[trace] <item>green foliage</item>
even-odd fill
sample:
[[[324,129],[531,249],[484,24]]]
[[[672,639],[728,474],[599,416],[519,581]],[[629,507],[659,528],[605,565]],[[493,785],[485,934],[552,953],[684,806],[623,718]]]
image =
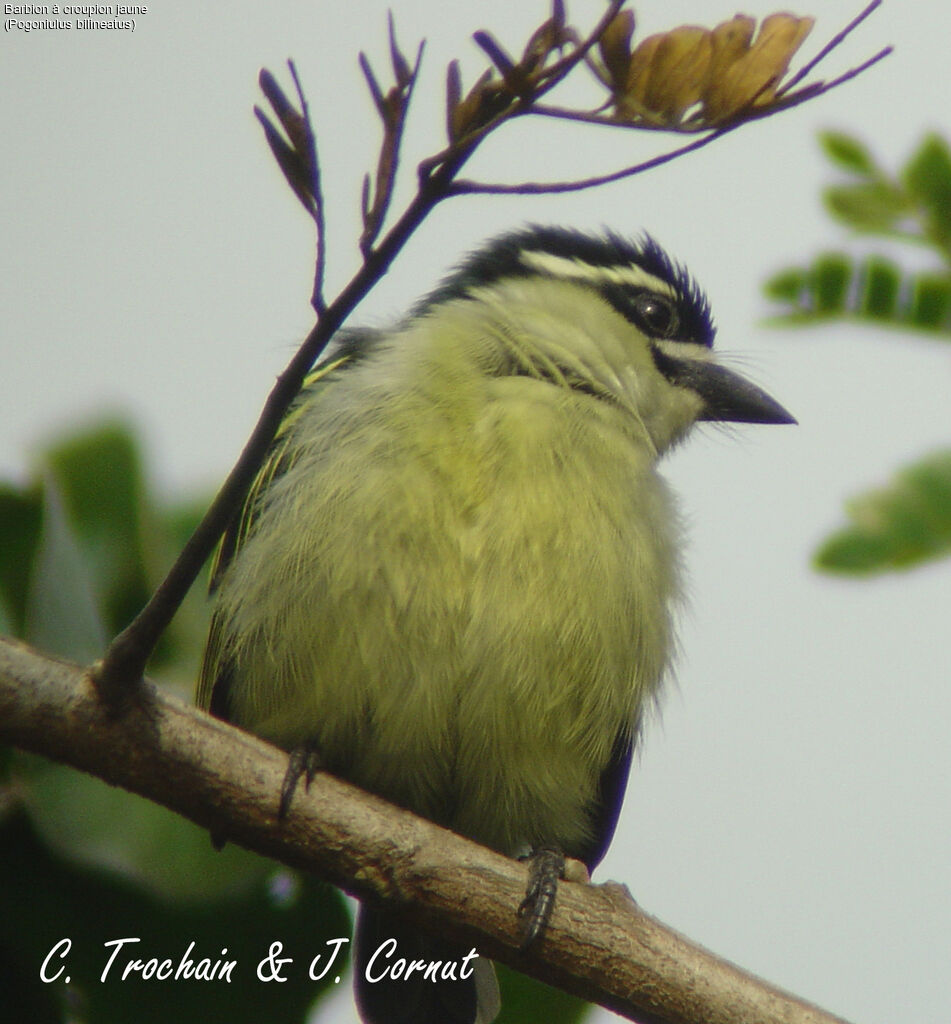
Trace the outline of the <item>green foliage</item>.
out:
[[[4,555],[0,560],[0,607],[7,632],[22,636],[24,632],[32,565],[38,546],[43,517],[43,498],[41,485],[37,484],[22,489],[0,484],[0,538]]]
[[[907,198],[900,190],[883,180],[830,187],[824,192],[824,200],[827,210],[837,219],[855,229],[869,232],[897,230],[903,219],[909,212]]]
[[[829,132],[820,135],[820,144],[830,160],[845,170],[864,177],[870,177],[874,175],[877,169],[874,160],[866,147],[858,140],[842,134]]]
[[[213,848],[207,832],[170,811],[73,769],[15,752],[13,764],[29,810],[32,825],[50,850],[78,865],[115,872],[156,897],[177,901],[231,898],[254,889],[273,868],[269,861],[228,844],[220,853]]]
[[[951,257],[951,154],[945,141],[935,136],[928,136],[903,171],[902,177],[907,194],[916,202],[926,238],[943,249],[946,257]]]
[[[64,439],[50,446],[44,454],[47,475],[61,493],[63,508],[74,528],[78,545],[85,554],[97,600],[107,622],[121,626],[128,623],[148,598],[150,591],[148,538],[154,535],[136,440],[129,429],[121,423],[109,422],[90,431]]]
[[[278,869],[272,862],[230,845],[216,853],[206,832],[165,809],[75,770],[1,748],[2,782],[0,805],[17,809],[0,820],[0,874],[16,884],[0,886],[0,974],[5,978],[4,1003],[21,1009],[15,1019],[59,1022],[68,1019],[94,1024],[125,1020],[244,1020],[303,1021],[313,1001],[334,979],[310,982],[305,967],[328,939],[350,935],[349,915],[338,891]],[[6,630],[50,652],[85,663],[99,656],[107,638],[122,628],[143,602],[197,522],[204,502],[165,508],[149,492],[138,441],[126,424],[108,421],[55,441],[38,458],[33,480],[25,486],[0,485],[0,617]],[[241,966],[231,984],[180,982],[170,986],[141,981],[99,983],[109,952],[102,943],[128,935],[142,938],[132,957],[179,958],[194,940],[199,957],[219,958],[223,946]],[[194,593],[180,611],[149,674],[189,696],[207,623],[204,594]],[[71,986],[41,984],[37,974],[44,955],[63,937],[71,938]],[[297,966],[288,983],[263,984],[253,972],[273,941],[281,941]],[[276,878],[290,894],[280,901],[271,894]]]
[[[951,449],[935,454],[899,471],[886,487],[863,494],[848,501],[845,508],[852,523],[825,540],[816,557],[817,564],[825,570],[852,574],[874,572],[884,567],[897,568],[909,567],[951,553]]]
[[[576,1024],[590,1013],[591,1005],[585,1001],[522,975],[499,964],[497,968],[502,1003],[501,1010],[494,1024],[524,1024],[531,1021],[542,1021],[553,1024]]]
[[[161,508],[148,490],[138,440],[127,424],[107,421],[54,440],[37,458],[32,480],[24,487],[0,483],[0,540],[5,555],[0,565],[0,607],[14,634],[53,653],[79,661],[90,660],[100,654],[106,638],[120,631],[143,605],[200,516],[201,505]],[[184,605],[156,653],[151,670],[158,678],[190,687],[207,618],[202,594],[194,593]]]
[[[313,880],[271,867],[251,890],[228,899],[185,902],[159,898],[112,871],[80,865],[51,851],[35,833],[26,812],[7,816],[0,825],[0,869],[8,883],[0,887],[0,957],[5,1019],[60,1024],[66,1020],[88,1024],[113,1024],[120,1021],[190,1024],[224,1021],[303,1022],[317,995],[334,986],[334,979],[345,967],[344,957],[320,984],[309,980],[306,971],[315,954],[326,954],[328,940],[349,935],[350,925],[345,908],[332,890]],[[176,969],[184,956],[197,965],[202,958],[237,961],[228,981],[121,979],[121,969],[129,960],[169,959]],[[262,983],[255,970],[276,940],[282,943],[281,957],[294,957],[283,982]],[[63,976],[45,985],[39,979],[40,965],[64,937],[72,942],[66,958],[51,957],[48,977],[64,966]],[[140,941],[124,946],[104,981],[101,977],[114,948],[104,943],[132,937]]]
[[[933,134],[925,138],[898,175],[890,176],[860,141],[839,133],[827,133],[820,138],[827,157],[851,179],[824,190],[827,211],[852,231],[885,239],[895,249],[897,243],[921,245],[934,253],[935,267],[924,271],[907,269],[891,255],[875,254],[858,257],[839,251],[820,254],[808,266],[783,269],[766,282],[763,290],[781,309],[772,321],[783,325],[809,325],[845,319],[891,329],[915,329],[940,340],[951,340],[951,152],[946,141]],[[818,568],[839,573],[864,574],[908,567],[951,554],[951,453],[942,450],[896,473],[888,485],[854,498],[845,507],[851,523],[826,539],[815,557]]]
[[[813,324],[819,321],[849,317],[877,325],[922,330],[946,337],[951,336],[951,275],[930,271],[916,272],[905,270],[890,259],[880,256],[854,258],[840,251],[819,255],[809,267],[784,270],[767,281],[764,287],[768,297],[794,308],[775,320],[785,324]]]
[[[831,215],[853,231],[926,246],[935,252],[938,264],[933,270],[918,272],[905,269],[888,256],[876,255],[859,258],[843,252],[824,253],[805,268],[788,268],[774,275],[765,285],[766,294],[781,306],[775,322],[805,324],[847,316],[878,325],[916,328],[944,335],[951,335],[951,154],[945,141],[928,135],[897,177],[889,177],[860,142],[842,134],[826,133],[821,140],[825,152],[836,165],[850,174],[852,180],[825,189],[824,202]]]
[[[41,649],[84,662],[92,661],[102,650],[106,640],[105,630],[94,589],[93,572],[84,557],[75,531],[65,512],[63,498],[55,480],[49,479],[43,486],[42,526],[34,554],[25,610],[25,631],[27,639]]]

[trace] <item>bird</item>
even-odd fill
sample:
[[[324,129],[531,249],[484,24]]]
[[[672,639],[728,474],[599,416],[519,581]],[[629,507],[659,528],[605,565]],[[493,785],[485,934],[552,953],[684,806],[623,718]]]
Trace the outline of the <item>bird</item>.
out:
[[[570,857],[594,870],[612,840],[640,731],[669,674],[674,644],[673,614],[681,597],[682,530],[675,500],[656,463],[700,422],[783,424],[796,421],[774,398],[716,359],[711,305],[692,276],[652,238],[530,224],[486,241],[390,327],[341,330],[289,409],[241,512],[224,535],[212,573],[213,615],[199,679],[198,705],[288,751],[314,754],[321,768],[505,855],[528,856]],[[500,1003],[489,960],[455,981],[374,981],[366,968],[383,943],[395,938],[401,957],[446,961],[459,951],[417,932],[390,909],[364,904],[354,937],[357,1006],[366,1024],[488,1024]],[[550,904],[543,899],[534,927],[541,930]]]

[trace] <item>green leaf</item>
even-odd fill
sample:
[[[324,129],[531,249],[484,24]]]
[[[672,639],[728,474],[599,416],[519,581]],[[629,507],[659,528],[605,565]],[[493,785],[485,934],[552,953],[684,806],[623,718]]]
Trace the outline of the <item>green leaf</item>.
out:
[[[497,964],[497,970],[501,996],[501,1011],[494,1024],[523,1024],[528,1021],[543,1021],[547,1024],[577,1024],[592,1010],[592,1004]]]
[[[813,311],[819,314],[839,313],[845,309],[848,296],[849,283],[852,269],[850,258],[838,253],[827,253],[818,257],[810,271],[809,280]]]
[[[857,265],[844,253],[828,253],[820,256],[809,270],[786,269],[765,283],[764,290],[769,297],[787,307],[773,322],[805,324],[855,317],[877,323],[921,329],[951,335],[951,276],[926,271],[915,275],[906,275],[899,266],[880,256],[871,256]]]
[[[827,157],[841,168],[851,173],[865,177],[873,177],[880,173],[868,149],[857,138],[832,131],[819,134],[819,141]]]
[[[908,318],[911,324],[920,328],[949,331],[951,327],[951,276],[924,273],[917,276],[914,280],[908,311]]]
[[[865,232],[888,232],[894,229],[898,221],[909,213],[909,201],[902,191],[887,181],[877,181],[857,184],[830,186],[823,190],[823,199],[829,213],[855,230]]]
[[[947,251],[951,250],[951,154],[945,141],[936,135],[929,135],[924,141],[903,170],[903,179],[908,190],[924,209],[928,233],[934,242]]]
[[[151,524],[143,523],[146,502],[138,443],[128,426],[118,421],[110,421],[75,434],[51,446],[42,458],[59,485],[69,519],[89,560],[105,621],[110,632],[116,632],[127,624],[147,600],[151,589],[146,557],[146,546],[152,533]]]
[[[39,484],[21,490],[9,485],[0,485],[0,549],[3,553],[0,563],[0,592],[8,621],[7,629],[17,636],[22,636],[25,624],[30,574],[42,526],[42,496]]]
[[[58,481],[67,515],[85,558],[108,635],[116,634],[138,613],[179,552],[182,535],[194,524],[194,505],[167,513],[155,504],[145,485],[143,461],[133,429],[123,422],[109,420],[55,441],[39,462],[45,473]],[[207,614],[200,588],[194,588],[169,629],[163,634],[150,664],[151,673],[165,673],[163,678],[180,680],[196,668],[200,642],[198,634],[206,628]]]
[[[208,832],[160,806],[86,774],[46,760],[20,753],[15,756],[19,788],[24,792],[32,821],[48,847],[70,862],[92,868],[114,871],[160,898],[176,900],[208,899],[247,891],[271,870],[269,861],[228,844],[220,853],[213,848]]]
[[[895,318],[898,307],[898,300],[901,283],[901,272],[895,264],[880,257],[872,256],[863,262],[860,269],[860,286],[858,311],[871,318],[886,320]]]
[[[807,273],[799,268],[789,268],[777,273],[766,282],[763,287],[767,297],[776,301],[788,302],[795,305],[799,304],[807,287],[808,277]]]
[[[61,497],[54,481],[48,480],[44,488],[43,525],[31,572],[25,619],[25,636],[30,643],[51,653],[83,663],[91,662],[102,653],[106,638],[87,564],[70,524],[66,518]]]
[[[851,524],[828,538],[817,552],[816,561],[820,568],[833,572],[861,574],[904,568],[951,554],[951,450],[938,452],[896,473],[889,485],[852,499],[845,505]]]

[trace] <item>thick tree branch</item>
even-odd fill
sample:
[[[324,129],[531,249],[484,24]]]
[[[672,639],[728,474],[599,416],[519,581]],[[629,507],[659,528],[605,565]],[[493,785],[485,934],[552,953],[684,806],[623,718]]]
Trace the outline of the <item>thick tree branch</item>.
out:
[[[839,1019],[770,986],[694,944],[641,911],[620,886],[562,883],[546,935],[526,953],[519,952],[520,926],[515,914],[526,884],[526,868],[323,773],[297,798],[285,823],[276,821],[277,800],[288,757],[282,752],[151,687],[124,717],[108,713],[86,669],[44,656],[17,642],[0,638],[0,739],[88,772],[152,800],[255,851],[328,880],[359,897],[403,904],[406,914],[435,934],[471,941],[481,953],[645,1024],[844,1024]]]

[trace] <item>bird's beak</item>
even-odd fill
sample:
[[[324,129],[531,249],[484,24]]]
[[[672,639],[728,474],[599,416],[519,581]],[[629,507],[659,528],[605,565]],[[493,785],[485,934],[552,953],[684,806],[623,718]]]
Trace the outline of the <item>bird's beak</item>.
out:
[[[668,356],[659,358],[655,351],[655,360],[663,373],[673,384],[691,389],[701,397],[705,406],[698,419],[708,421],[774,424],[796,424],[796,420],[787,410],[768,394],[738,374],[712,361],[693,359],[675,359]]]
[[[711,421],[775,424],[796,424],[796,420],[785,408],[767,393],[736,373],[714,363],[695,364],[695,380],[692,386],[704,400],[704,410],[699,419]]]

